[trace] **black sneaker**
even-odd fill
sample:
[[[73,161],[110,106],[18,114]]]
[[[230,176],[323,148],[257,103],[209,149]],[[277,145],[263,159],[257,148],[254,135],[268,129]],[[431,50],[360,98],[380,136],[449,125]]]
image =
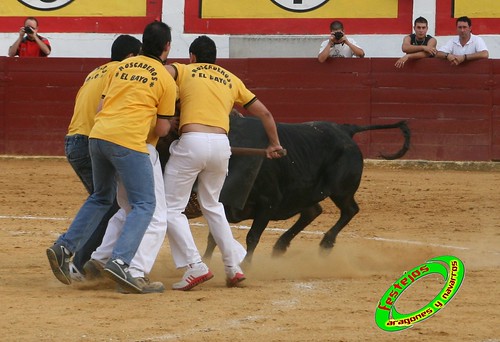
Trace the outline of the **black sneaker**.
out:
[[[128,270],[128,265],[124,263],[121,259],[110,259],[106,264],[104,268],[104,275],[117,283],[126,291],[133,293],[142,293],[141,283],[140,285],[136,279],[131,276]]]
[[[97,280],[103,278],[103,276],[104,266],[98,261],[94,259],[90,259],[84,264],[83,269],[85,273],[85,279],[88,280]]]
[[[137,277],[133,279],[135,279],[137,283],[141,286],[141,294],[158,293],[163,293],[165,289],[164,285],[160,282],[152,282],[146,277]],[[124,294],[128,294],[129,292],[124,289],[119,285],[117,285],[117,291]]]
[[[54,245],[46,250],[46,253],[52,270],[55,276],[58,280],[64,284],[69,285],[71,284],[71,278],[69,268],[70,259],[72,254],[63,246],[58,244],[54,244]]]
[[[135,278],[141,287],[142,294],[143,293],[160,293],[164,292],[165,288],[162,282],[156,281],[157,282],[152,282],[146,277],[137,277],[139,278]]]

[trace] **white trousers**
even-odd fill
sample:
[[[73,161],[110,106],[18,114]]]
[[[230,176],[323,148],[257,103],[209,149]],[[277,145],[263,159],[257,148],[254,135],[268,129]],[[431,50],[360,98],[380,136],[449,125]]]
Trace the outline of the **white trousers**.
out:
[[[167,228],[167,209],[165,201],[165,188],[163,182],[163,176],[159,156],[154,146],[147,144],[153,169],[155,189],[156,207],[151,221],[148,227],[136,253],[129,266],[129,272],[134,277],[143,277],[150,273],[164,240]],[[102,243],[90,257],[104,264],[111,258],[113,248],[123,229],[127,214],[131,209],[126,192],[120,180],[118,180],[117,200],[120,207],[118,211],[109,221]]]
[[[227,174],[229,160],[231,153],[227,135],[207,133],[190,132],[181,134],[180,139],[173,142],[170,147],[170,156],[166,166],[164,177],[167,210],[168,226],[167,236],[169,240],[172,256],[177,268],[184,267],[192,263],[200,262],[201,258],[190,229],[188,220],[183,213],[187,205],[193,185],[198,177],[198,198],[203,215],[207,221],[210,230],[221,252],[224,266],[239,266],[246,254],[246,250],[233,236],[222,205],[219,201],[219,196]]]

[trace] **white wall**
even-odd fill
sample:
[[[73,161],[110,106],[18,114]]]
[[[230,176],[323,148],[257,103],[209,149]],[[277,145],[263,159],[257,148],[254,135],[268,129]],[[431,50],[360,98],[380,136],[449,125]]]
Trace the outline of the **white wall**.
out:
[[[321,41],[327,38],[327,31],[325,36],[318,35],[308,36],[287,35],[283,36],[225,35],[209,35],[217,42],[219,58],[288,57],[306,58],[317,56]],[[40,34],[50,40],[52,47],[51,57],[98,57],[107,58],[110,54],[110,48],[113,41],[119,34],[82,34],[41,32]],[[184,20],[184,0],[164,0],[162,20],[172,27],[172,48],[170,58],[187,58],[189,44],[198,34],[183,34]],[[398,57],[402,56],[401,45],[404,35],[348,35],[350,28],[346,27],[347,35],[355,40],[365,51],[367,57]],[[429,34],[435,35],[435,26],[436,0],[414,0],[414,12],[413,19],[419,16],[427,18],[429,22]],[[490,52],[490,58],[500,58],[500,35],[481,35],[485,40]],[[0,33],[0,56],[7,56],[8,48],[17,38],[17,32],[12,33]],[[436,36],[438,47],[445,44],[452,36]],[[408,24],[408,33],[411,33],[413,23]],[[141,39],[141,35],[136,35],[137,39]]]

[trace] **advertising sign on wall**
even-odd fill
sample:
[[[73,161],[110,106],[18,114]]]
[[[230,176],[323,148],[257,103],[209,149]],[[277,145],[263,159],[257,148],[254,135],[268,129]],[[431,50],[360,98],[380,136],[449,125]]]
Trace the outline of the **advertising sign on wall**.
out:
[[[381,0],[377,1],[367,0],[244,0],[236,1],[214,0],[201,0],[197,1],[186,1],[185,8],[185,32],[190,33],[199,32],[225,34],[323,34],[328,31],[329,23],[335,19],[341,20],[350,34],[391,33],[405,33],[411,30],[411,23],[413,7],[413,1],[403,0]]]
[[[253,34],[258,35],[291,34],[303,35],[312,34],[324,34],[328,29],[329,23],[335,19],[341,20],[349,34],[406,34],[412,31],[412,18],[419,13],[413,13],[413,0],[240,0],[236,1],[218,0],[184,0],[184,33],[226,34]],[[169,3],[166,0],[3,0],[0,3],[0,32],[17,32],[26,17],[33,16],[39,19],[43,32],[80,33],[123,33],[140,34],[147,23],[162,18],[163,2]],[[455,19],[466,14],[473,20],[473,32],[480,34],[498,34],[500,30],[500,0],[436,0],[436,35],[456,35]]]
[[[436,35],[453,35],[457,34],[456,27],[456,19],[462,16],[468,16],[472,21],[472,32],[476,34],[498,34],[500,31],[500,1],[494,0],[477,0],[473,1],[467,0],[436,0]]]
[[[44,32],[61,32],[73,33],[77,32],[92,33],[142,33],[146,24],[156,19],[161,19],[162,1],[146,0],[67,0],[2,0],[0,4],[0,32],[17,32],[26,17],[32,16],[37,18]]]

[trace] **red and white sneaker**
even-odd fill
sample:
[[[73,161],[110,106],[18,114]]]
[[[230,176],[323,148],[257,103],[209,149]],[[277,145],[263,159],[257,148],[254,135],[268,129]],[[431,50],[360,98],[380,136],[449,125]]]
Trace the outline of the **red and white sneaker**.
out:
[[[172,287],[175,290],[187,291],[200,284],[213,278],[213,274],[209,269],[207,265],[202,262],[194,264],[190,264],[187,269],[183,276],[182,280],[178,282],[173,284]]]
[[[231,267],[226,266],[225,268],[226,276],[226,286],[229,287],[233,287],[237,286],[240,282],[244,281],[246,278],[243,272],[239,266],[235,266]]]

